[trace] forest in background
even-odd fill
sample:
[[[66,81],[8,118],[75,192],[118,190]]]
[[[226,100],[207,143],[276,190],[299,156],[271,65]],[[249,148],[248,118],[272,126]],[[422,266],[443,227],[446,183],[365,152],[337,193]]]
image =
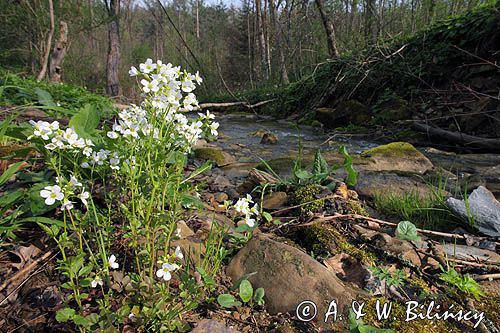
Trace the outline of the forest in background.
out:
[[[405,37],[428,26],[441,19],[465,12],[490,1],[470,0],[453,1],[433,0],[314,0],[246,0],[212,5],[200,0],[144,1],[128,0],[1,0],[0,5],[0,25],[5,30],[0,36],[0,64],[8,70],[30,74],[38,78],[77,84],[99,93],[136,99],[139,93],[130,80],[126,81],[129,68],[148,58],[158,59],[185,67],[194,72],[198,70],[206,80],[199,97],[227,94],[231,95],[235,91],[280,86],[295,81],[312,72],[325,60],[355,53],[368,46],[381,45],[388,41]]]

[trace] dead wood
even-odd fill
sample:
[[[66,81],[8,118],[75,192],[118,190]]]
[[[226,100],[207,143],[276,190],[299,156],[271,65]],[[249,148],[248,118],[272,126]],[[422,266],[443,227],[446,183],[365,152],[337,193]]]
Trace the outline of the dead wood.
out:
[[[424,132],[431,136],[438,138],[443,139],[468,147],[478,148],[491,150],[496,151],[500,151],[500,139],[490,138],[485,138],[479,137],[457,132],[454,132],[416,122],[413,125],[414,129],[419,131]]]

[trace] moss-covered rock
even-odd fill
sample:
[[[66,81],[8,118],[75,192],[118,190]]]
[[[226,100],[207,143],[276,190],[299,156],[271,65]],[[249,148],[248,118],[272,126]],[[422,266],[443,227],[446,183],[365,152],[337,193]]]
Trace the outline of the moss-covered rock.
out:
[[[303,205],[299,208],[300,214],[305,214],[309,212],[314,212],[320,209],[324,206],[325,201],[323,199],[319,199],[318,196],[321,192],[321,188],[313,184],[301,187],[294,191],[291,196],[291,200],[292,204],[297,205]]]
[[[391,171],[407,173],[417,173],[422,174],[430,170],[433,166],[432,162],[412,145],[406,142],[394,142],[369,149],[363,152],[358,159],[355,159],[355,164],[361,165],[362,170],[377,171]]]
[[[231,164],[236,162],[236,160],[233,156],[219,148],[215,147],[199,147],[194,149],[194,154],[196,158],[214,161],[219,167]]]

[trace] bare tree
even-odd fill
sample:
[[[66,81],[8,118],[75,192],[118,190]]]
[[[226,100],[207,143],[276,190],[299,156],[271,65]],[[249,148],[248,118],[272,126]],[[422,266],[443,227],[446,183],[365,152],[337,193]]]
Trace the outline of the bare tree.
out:
[[[49,78],[51,82],[55,82],[57,83],[61,82],[62,70],[61,66],[67,51],[68,41],[68,26],[66,22],[61,20],[59,30],[59,36],[54,46],[50,61],[49,74]]]
[[[120,4],[120,0],[105,0],[105,3],[109,18],[108,27],[108,44],[107,67],[106,73],[107,75],[106,92],[111,96],[119,96],[121,92],[119,77],[120,53],[120,41],[119,24]]]
[[[326,33],[328,49],[329,53],[332,58],[338,58],[339,54],[336,44],[336,40],[335,31],[334,27],[333,22],[326,12],[324,6],[324,0],[315,0],[316,5],[320,13],[324,28]]]
[[[269,80],[269,69],[267,61],[266,39],[265,39],[263,19],[262,17],[261,0],[255,0],[255,7],[257,24],[258,38],[260,50],[261,62],[262,71],[264,80],[267,81]]]
[[[45,49],[44,56],[43,54],[41,65],[42,66],[40,71],[37,77],[37,80],[41,80],[44,79],[47,73],[49,58],[52,42],[52,40],[55,28],[54,10],[53,5],[53,1],[49,0],[49,7],[50,25],[50,29],[46,40]]]

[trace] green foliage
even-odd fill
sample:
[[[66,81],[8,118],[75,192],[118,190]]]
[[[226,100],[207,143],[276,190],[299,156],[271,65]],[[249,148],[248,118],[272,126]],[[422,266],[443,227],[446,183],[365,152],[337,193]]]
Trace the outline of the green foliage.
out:
[[[391,272],[388,268],[375,266],[370,268],[373,273],[380,281],[385,280],[387,287],[393,286],[397,287],[401,287],[406,279],[406,274],[402,270],[396,269]]]
[[[420,240],[420,237],[418,236],[417,229],[415,225],[409,221],[402,221],[397,225],[396,232],[396,237],[403,240],[414,241]]]
[[[83,88],[67,84],[53,84],[42,81],[38,82],[34,78],[28,77],[23,77],[6,72],[0,68],[0,105],[9,105],[30,106],[38,108],[50,113],[66,115],[72,114],[73,110],[83,108],[88,104],[92,105],[100,112],[109,113],[113,106],[112,101],[108,98],[91,93]]]
[[[230,294],[222,294],[218,296],[217,300],[219,304],[223,307],[227,308],[238,307],[244,304],[251,306],[253,306],[254,303],[258,305],[264,305],[264,300],[265,292],[263,288],[258,288],[254,291],[252,284],[245,278],[238,281],[239,287],[239,291],[238,295],[241,301],[236,300],[236,298]]]
[[[473,296],[476,300],[480,300],[480,297],[485,295],[481,289],[480,285],[471,277],[468,275],[462,275],[457,272],[453,267],[449,266],[445,269],[441,267],[443,273],[440,274],[440,279],[445,282],[452,287],[457,289],[466,294]]]
[[[445,204],[446,198],[446,190],[445,192],[446,183],[440,177],[435,184],[428,184],[429,191],[429,195],[425,196],[415,192],[408,192],[403,194],[391,193],[376,193],[374,197],[374,203],[375,209],[383,214],[405,220],[411,221],[419,227],[426,229],[430,229],[437,230],[449,227],[449,223],[458,223],[459,219],[455,216]]]
[[[356,319],[356,316],[352,310],[350,310],[349,313],[349,332],[352,333],[394,333],[394,331],[390,329],[381,329],[368,325],[364,324],[362,319]]]
[[[99,123],[100,119],[100,115],[96,107],[90,104],[87,104],[77,112],[70,120],[68,126],[73,128],[78,135],[84,138],[91,138],[95,134],[95,130]]]

